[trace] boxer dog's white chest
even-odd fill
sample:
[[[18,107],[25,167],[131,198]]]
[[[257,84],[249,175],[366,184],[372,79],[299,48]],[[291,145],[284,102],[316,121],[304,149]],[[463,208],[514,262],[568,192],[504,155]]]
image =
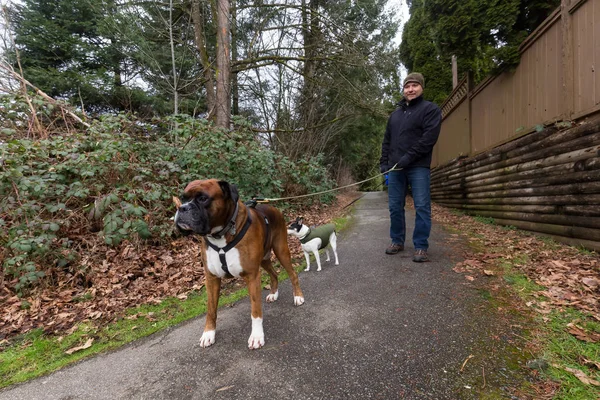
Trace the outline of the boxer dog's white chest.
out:
[[[212,274],[221,278],[225,277],[226,274],[222,267],[222,264],[220,256],[218,252],[212,248],[207,246],[206,250],[207,254],[207,264],[208,269]],[[243,270],[241,264],[239,251],[234,247],[229,250],[225,253],[226,265],[231,275],[238,278]],[[209,241],[220,248],[226,247],[226,242],[224,238],[218,239],[206,237]]]

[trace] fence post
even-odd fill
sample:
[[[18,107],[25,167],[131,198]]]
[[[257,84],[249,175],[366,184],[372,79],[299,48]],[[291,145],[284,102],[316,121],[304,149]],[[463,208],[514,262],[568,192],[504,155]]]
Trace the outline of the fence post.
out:
[[[453,86],[452,84],[453,90],[454,90],[458,84],[458,74],[457,61],[457,57],[454,55],[453,54],[451,58],[452,70],[452,80]]]
[[[571,120],[574,110],[574,70],[573,47],[573,33],[571,20],[571,16],[569,12],[569,8],[572,0],[561,0],[561,22],[562,44],[562,64],[563,74],[562,85],[565,101],[565,111],[563,115],[563,119]]]
[[[473,131],[472,124],[473,126],[472,111],[472,103],[471,94],[474,87],[474,80],[472,71],[467,72],[467,89],[466,100],[464,100],[468,102],[468,127],[469,133],[468,131],[469,143],[469,152],[468,156],[474,155],[473,142]]]

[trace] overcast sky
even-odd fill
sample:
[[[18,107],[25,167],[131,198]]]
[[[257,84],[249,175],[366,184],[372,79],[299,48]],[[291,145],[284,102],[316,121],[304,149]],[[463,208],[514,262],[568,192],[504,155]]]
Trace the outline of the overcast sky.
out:
[[[402,29],[404,24],[409,18],[409,11],[408,6],[406,0],[388,0],[388,6],[390,10],[394,11],[397,19],[400,23],[398,34],[396,37],[396,44],[400,44],[401,40]]]

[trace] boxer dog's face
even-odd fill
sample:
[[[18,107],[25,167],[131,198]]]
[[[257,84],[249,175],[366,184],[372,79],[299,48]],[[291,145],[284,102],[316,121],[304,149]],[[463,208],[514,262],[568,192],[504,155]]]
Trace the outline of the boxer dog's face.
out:
[[[218,181],[214,179],[202,181],[198,180],[190,182],[185,189],[181,200],[173,198],[178,208],[175,217],[175,226],[183,234],[195,233],[201,235],[207,235],[214,231],[217,231],[226,225],[228,217],[232,214],[231,209],[238,202],[238,195],[236,187],[224,181]]]

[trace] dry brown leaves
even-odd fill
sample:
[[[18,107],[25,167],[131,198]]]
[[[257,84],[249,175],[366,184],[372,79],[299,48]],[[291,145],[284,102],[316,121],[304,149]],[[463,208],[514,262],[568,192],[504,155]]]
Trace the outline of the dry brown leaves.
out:
[[[462,273],[472,277],[476,272],[479,276],[490,275],[492,265],[497,265],[499,259],[507,260],[518,267],[528,278],[545,288],[536,294],[537,300],[526,304],[540,314],[548,314],[554,309],[571,306],[588,313],[600,322],[600,259],[596,253],[585,254],[574,247],[559,244],[550,246],[539,237],[522,231],[508,229],[480,222],[472,218],[455,215],[445,208],[435,205],[433,211],[434,219],[461,232],[471,232],[477,239],[467,239],[482,245],[484,252],[470,251],[463,255],[465,259],[454,267],[455,272]],[[573,325],[571,333],[582,340],[598,341],[598,334],[587,332]],[[458,240],[459,234],[450,235]]]
[[[168,297],[186,298],[191,291],[200,289],[205,284],[200,255],[200,243],[194,238],[179,238],[162,247],[136,246],[130,243],[124,243],[115,249],[105,245],[93,233],[79,239],[87,244],[87,249],[75,270],[54,268],[46,279],[46,285],[37,288],[25,298],[19,298],[9,289],[15,282],[0,282],[0,342],[36,328],[41,328],[50,333],[63,333],[71,329],[79,322],[90,321],[100,327],[124,315],[125,310],[136,305],[158,303]],[[339,194],[334,204],[330,205],[319,204],[303,209],[301,213],[307,223],[313,225],[328,222],[346,211],[345,207],[359,196],[358,192],[344,192]],[[289,243],[293,258],[303,257],[299,241],[291,239]],[[288,221],[295,219],[298,215],[285,215]]]

